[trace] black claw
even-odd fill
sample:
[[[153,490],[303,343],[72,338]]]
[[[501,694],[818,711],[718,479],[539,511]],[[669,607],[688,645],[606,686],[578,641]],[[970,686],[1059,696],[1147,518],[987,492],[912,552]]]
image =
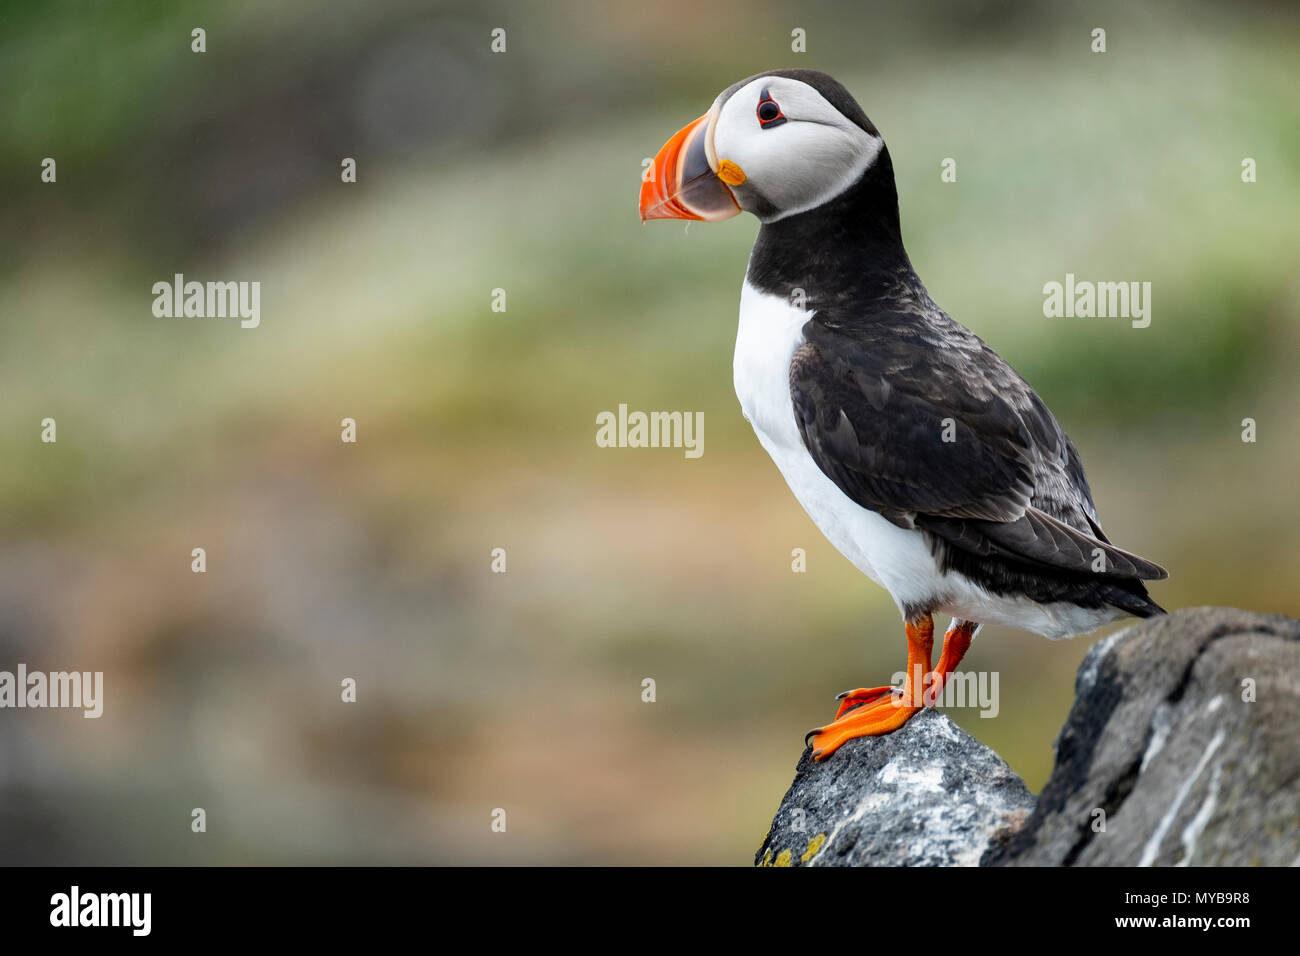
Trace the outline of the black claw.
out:
[[[805,746],[807,746],[811,738],[824,730],[823,726],[812,729],[806,733],[804,740]]]

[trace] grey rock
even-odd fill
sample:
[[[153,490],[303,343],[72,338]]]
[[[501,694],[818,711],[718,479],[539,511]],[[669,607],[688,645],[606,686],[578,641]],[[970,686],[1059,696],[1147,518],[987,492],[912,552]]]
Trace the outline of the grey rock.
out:
[[[1000,757],[935,710],[925,710],[892,735],[848,741],[827,762],[813,762],[810,747],[803,754],[791,785],[755,858],[756,865],[828,866],[937,866],[976,865],[988,847],[1006,842],[1026,821],[1035,804],[1034,797]]]
[[[1087,654],[1078,674],[1075,703],[1058,738],[1055,768],[1028,823],[1006,844],[989,850],[985,865],[1076,865],[1095,866],[1190,865],[1295,865],[1300,856],[1300,620],[1223,608],[1196,608],[1140,623],[1102,641]],[[1254,701],[1246,700],[1245,681],[1254,681]]]
[[[755,862],[763,865],[974,865],[997,866],[1300,865],[1300,620],[1225,608],[1195,608],[1135,624],[1102,640],[1089,651],[1078,672],[1075,703],[1057,740],[1055,768],[1037,801],[997,755],[933,710],[923,712],[892,735],[849,741],[826,763],[814,763],[806,749]]]

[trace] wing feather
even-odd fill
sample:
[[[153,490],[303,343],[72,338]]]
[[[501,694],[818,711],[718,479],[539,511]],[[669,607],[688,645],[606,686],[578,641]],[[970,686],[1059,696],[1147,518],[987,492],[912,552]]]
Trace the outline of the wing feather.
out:
[[[1076,452],[1044,404],[1007,365],[971,334],[979,349],[952,356],[900,336],[830,327],[812,318],[804,328],[805,341],[791,362],[790,385],[797,424],[806,447],[821,470],[852,500],[903,527],[920,527],[967,552],[1104,577],[1152,579],[1167,577],[1163,568],[1113,546],[1102,538]],[[1038,494],[1045,473],[1054,478],[1056,497]],[[1070,501],[1060,503],[1062,488]]]

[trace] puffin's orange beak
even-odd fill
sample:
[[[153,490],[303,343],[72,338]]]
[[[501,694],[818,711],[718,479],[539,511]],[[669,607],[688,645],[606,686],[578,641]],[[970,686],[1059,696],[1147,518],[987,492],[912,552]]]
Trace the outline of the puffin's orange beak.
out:
[[[716,174],[709,160],[709,142],[714,114],[711,110],[673,135],[657,154],[643,178],[640,194],[639,209],[642,222],[652,219],[675,219],[717,221],[735,216],[741,211],[731,190]]]

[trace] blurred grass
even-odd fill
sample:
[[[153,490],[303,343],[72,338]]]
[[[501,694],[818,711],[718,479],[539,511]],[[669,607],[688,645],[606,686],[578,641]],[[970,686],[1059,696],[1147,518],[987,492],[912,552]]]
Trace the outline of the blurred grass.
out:
[[[0,8],[4,102],[5,267],[0,272],[0,530],[0,660],[106,669],[112,698],[101,722],[27,713],[3,726],[13,760],[0,781],[0,837],[35,824],[58,839],[14,854],[77,862],[745,862],[789,780],[803,730],[830,717],[834,692],[889,677],[902,658],[896,611],[811,526],[739,414],[730,382],[737,298],[755,223],[638,225],[633,207],[641,160],[734,78],[774,65],[814,65],[842,78],[885,134],[897,169],[907,247],[938,302],[995,346],[1040,391],[1079,445],[1110,536],[1172,569],[1154,595],[1169,608],[1214,602],[1298,614],[1295,487],[1299,189],[1294,17],[1267,5],[1233,15],[1207,7],[1106,8],[1111,53],[1087,54],[1088,18],[1023,4],[990,24],[968,3],[916,20],[816,4],[800,12],[818,55],[790,56],[785,11],[737,17],[734,5],[689,9],[704,39],[648,33],[642,11],[592,18],[589,7],[341,7],[309,20],[305,7],[245,4],[205,13],[211,60],[176,51],[199,7]],[[999,719],[953,715],[1039,788],[1087,645],[989,629],[968,664],[1002,672]],[[447,28],[480,39],[497,14],[511,26],[511,54],[495,60],[458,48],[467,100],[444,92],[435,123],[412,112],[376,132],[372,98],[318,99],[298,75],[341,77],[329,91],[407,87],[429,74],[398,35]],[[173,274],[261,280],[263,326],[153,318],[149,285]],[[1041,286],[1065,275],[1153,282],[1153,324],[1043,318]],[[704,411],[706,455],[596,448],[595,413],[618,407]],[[201,845],[156,823],[200,804],[219,808],[223,826]],[[185,144],[207,118],[216,123],[226,165]],[[359,184],[340,186],[334,156],[361,153]],[[357,676],[362,697],[352,710],[336,703],[340,676]],[[510,839],[494,839],[486,814],[499,805],[510,811]],[[57,188],[34,181],[45,154],[61,158]],[[305,100],[325,119],[297,128],[293,104]],[[189,548],[208,547],[209,574],[189,573]],[[287,125],[281,139],[239,135],[242,115],[260,131]],[[358,445],[338,442],[341,417],[358,419]],[[488,573],[490,548],[507,548],[509,573]],[[58,419],[58,445],[36,441],[45,415]],[[939,184],[939,162],[957,158],[958,184]],[[1259,183],[1239,182],[1244,155],[1258,159]],[[790,573],[791,548],[808,550],[808,574]],[[1238,439],[1245,416],[1259,420],[1258,444]],[[644,676],[658,680],[658,703],[639,701]],[[508,311],[489,311],[495,287],[507,289]]]

